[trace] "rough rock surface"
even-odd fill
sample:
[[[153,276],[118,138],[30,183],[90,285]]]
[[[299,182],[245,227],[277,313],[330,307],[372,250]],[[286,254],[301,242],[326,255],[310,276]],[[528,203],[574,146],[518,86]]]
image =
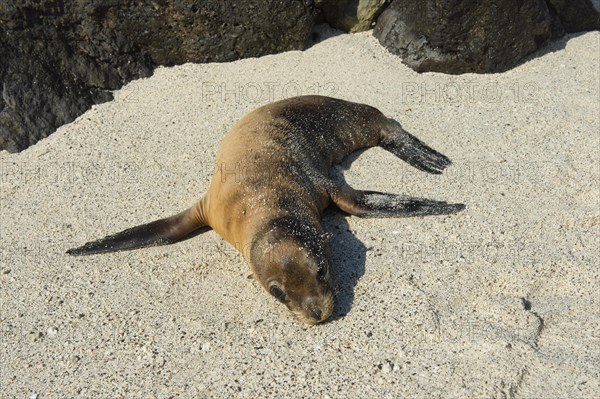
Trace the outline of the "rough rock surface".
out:
[[[600,28],[600,15],[597,9],[598,6],[587,0],[549,0],[547,2],[550,9],[557,14],[560,21],[565,30],[570,33],[582,31],[596,30]]]
[[[324,20],[334,28],[349,32],[359,32],[371,29],[378,16],[390,2],[390,0],[324,0],[317,5],[323,13]]]
[[[17,0],[0,4],[0,149],[19,151],[51,133],[59,126],[73,120],[93,104],[108,100],[112,95],[106,91],[116,89],[134,78],[149,76],[156,65],[174,65],[189,62],[222,62],[303,48],[313,26],[314,15],[312,2],[291,0],[255,0],[225,3],[218,0],[153,2],[80,0],[54,1]]]
[[[440,72],[456,74],[472,72],[480,73],[501,72],[512,68],[526,55],[538,50],[552,38],[560,37],[566,32],[600,29],[599,13],[588,0],[579,0],[568,3],[562,0],[551,0],[547,2],[539,0],[502,0],[490,4],[473,0],[462,0],[413,2],[409,0],[395,0],[378,19],[374,32],[381,44],[393,53],[401,56],[406,64],[418,72]]]

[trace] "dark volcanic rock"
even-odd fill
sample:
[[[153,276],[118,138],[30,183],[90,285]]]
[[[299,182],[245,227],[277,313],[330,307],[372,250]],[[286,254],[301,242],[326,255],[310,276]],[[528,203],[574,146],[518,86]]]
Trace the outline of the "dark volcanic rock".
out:
[[[549,0],[547,2],[551,11],[559,17],[560,21],[566,32],[570,33],[583,31],[596,30],[600,29],[600,13],[589,0]]]
[[[390,2],[390,0],[323,0],[316,3],[323,15],[324,20],[334,28],[349,32],[358,32],[370,29],[374,23],[376,19]]]
[[[313,1],[283,0],[251,0],[240,2],[224,2],[220,0],[201,0],[191,1],[177,0],[148,2],[105,0],[17,0],[0,2],[0,147],[14,152],[23,149],[54,131],[58,126],[71,121],[94,104],[111,98],[110,90],[116,89],[132,79],[149,76],[156,65],[173,65],[189,62],[222,62],[303,48],[310,34],[314,20]]]
[[[457,74],[470,72],[483,73],[504,71],[514,66],[526,55],[537,50],[549,40],[563,35],[565,31],[599,29],[598,13],[588,0],[550,0],[550,6],[543,0],[500,0],[495,2],[471,0],[449,0],[445,1],[427,0],[419,2],[408,0],[394,0],[378,19],[374,34],[389,51],[402,57],[403,62],[418,72],[430,71]]]

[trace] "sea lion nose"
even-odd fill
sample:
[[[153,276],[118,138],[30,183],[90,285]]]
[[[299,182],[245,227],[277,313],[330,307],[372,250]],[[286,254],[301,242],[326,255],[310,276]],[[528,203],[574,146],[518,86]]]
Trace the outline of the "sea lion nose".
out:
[[[320,321],[322,316],[322,313],[320,309],[311,309],[310,312],[310,317],[318,321]]]

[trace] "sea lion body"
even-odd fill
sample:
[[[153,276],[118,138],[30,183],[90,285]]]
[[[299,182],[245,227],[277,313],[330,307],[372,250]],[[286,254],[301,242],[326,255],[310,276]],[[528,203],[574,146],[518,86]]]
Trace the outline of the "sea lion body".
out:
[[[216,157],[216,167],[207,193],[191,208],[175,216],[132,228],[67,252],[74,255],[97,253],[175,242],[202,226],[209,226],[241,252],[263,287],[307,323],[315,324],[329,318],[333,309],[331,254],[328,239],[321,226],[322,213],[332,200],[340,209],[351,214],[366,217],[391,217],[453,213],[462,209],[463,205],[353,189],[329,178],[331,167],[356,150],[379,145],[418,168],[431,173],[440,173],[450,163],[449,159],[433,150],[403,130],[400,125],[370,106],[322,96],[302,96],[279,101],[256,109],[241,119],[224,138]]]
[[[274,213],[302,212],[320,220],[321,213],[329,204],[329,197],[323,183],[328,176],[331,167],[359,148],[376,146],[378,141],[377,124],[368,123],[385,116],[374,108],[367,106],[319,96],[304,96],[276,102],[259,108],[244,116],[225,136],[216,157],[216,172],[213,176],[207,195],[207,224],[229,242],[235,245],[247,245],[255,235],[263,211],[273,218]]]

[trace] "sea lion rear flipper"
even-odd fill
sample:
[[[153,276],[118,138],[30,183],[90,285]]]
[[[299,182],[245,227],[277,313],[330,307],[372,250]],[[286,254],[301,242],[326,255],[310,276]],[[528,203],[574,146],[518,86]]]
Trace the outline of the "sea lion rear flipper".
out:
[[[364,217],[404,217],[448,214],[459,212],[465,208],[465,204],[450,204],[446,202],[394,194],[371,191],[363,191],[348,188],[338,191],[332,198],[333,202],[343,211],[355,216]]]
[[[434,174],[441,174],[444,169],[452,163],[449,158],[426,145],[417,138],[404,130],[397,121],[390,119],[389,124],[383,131],[383,136],[378,145],[397,156],[406,162],[420,170]]]
[[[201,208],[201,202],[193,207],[185,211],[170,217],[158,220],[145,224],[130,228],[120,232],[95,241],[89,242],[80,247],[74,248],[67,250],[67,254],[76,256],[112,252],[156,245],[172,244],[184,238],[199,228],[208,225],[202,218],[202,212],[198,212]]]

